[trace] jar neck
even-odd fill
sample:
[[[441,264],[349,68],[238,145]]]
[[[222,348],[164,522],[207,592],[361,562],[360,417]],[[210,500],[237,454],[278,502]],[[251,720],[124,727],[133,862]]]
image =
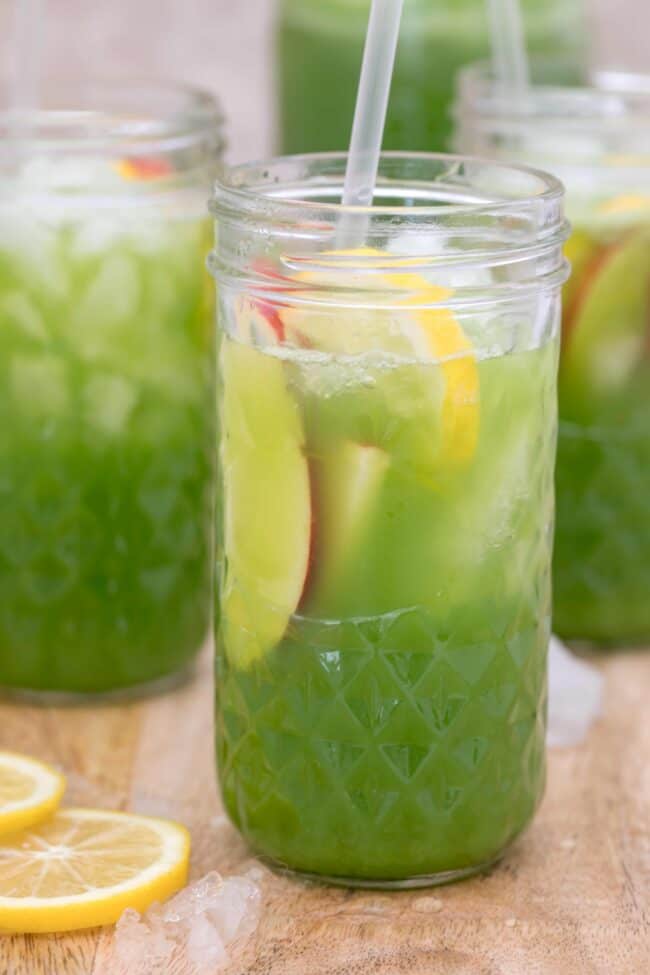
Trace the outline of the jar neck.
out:
[[[54,86],[37,112],[0,112],[0,195],[33,199],[62,197],[74,204],[85,197],[140,201],[201,186],[206,190],[214,177],[224,147],[222,114],[216,100],[204,92],[176,85],[132,83],[111,85],[97,84]]]
[[[619,74],[595,87],[560,88],[549,85],[536,85],[522,96],[515,96],[496,83],[486,65],[474,65],[460,73],[456,110],[456,147],[495,159],[511,159],[526,165],[533,162],[556,175],[565,185],[570,202],[575,196],[609,196],[614,193],[650,192],[650,76],[642,86],[639,76],[630,77],[635,83],[626,86],[624,76]]]
[[[428,284],[453,282],[453,293],[443,300],[474,302],[517,288],[553,287],[565,273],[561,247],[568,231],[563,216],[561,187],[552,177],[530,170],[459,157],[430,154],[386,153],[382,158],[373,207],[345,208],[340,205],[346,155],[287,157],[259,165],[233,168],[217,185],[210,209],[215,216],[217,246],[210,261],[214,275],[223,283],[267,293],[278,289],[278,278],[284,291],[305,292],[305,280],[310,281],[310,301],[342,303],[367,300],[367,292],[381,293],[388,304],[396,291],[404,301],[404,287],[413,286],[412,302],[433,303]],[[361,221],[364,247],[340,249],[337,238],[343,216]]]

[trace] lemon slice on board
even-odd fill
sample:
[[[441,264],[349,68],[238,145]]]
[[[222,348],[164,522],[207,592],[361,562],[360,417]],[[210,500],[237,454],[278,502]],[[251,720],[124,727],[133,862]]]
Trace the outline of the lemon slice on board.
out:
[[[55,811],[59,804],[65,789],[65,778],[53,768],[37,760],[10,752],[0,751],[0,836],[18,830],[27,828],[45,819]]]
[[[0,839],[0,930],[16,933],[49,933],[75,930],[115,923],[127,907],[143,912],[155,901],[163,901],[185,885],[187,877],[190,846],[189,834],[185,828],[172,822],[132,814],[102,810],[64,809],[36,827]]]

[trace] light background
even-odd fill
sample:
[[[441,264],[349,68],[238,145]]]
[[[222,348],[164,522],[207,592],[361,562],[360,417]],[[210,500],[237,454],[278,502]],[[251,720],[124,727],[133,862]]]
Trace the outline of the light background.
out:
[[[166,77],[191,81],[219,93],[229,118],[230,159],[258,158],[268,152],[272,146],[273,116],[271,45],[274,0],[40,0],[48,10],[45,49],[45,77],[80,76],[110,77],[118,73],[131,76]],[[601,67],[627,67],[636,71],[650,70],[650,0],[588,0],[593,30],[593,61]],[[8,72],[11,13],[13,4],[24,0],[0,0],[0,77]],[[37,8],[39,0],[27,0]]]

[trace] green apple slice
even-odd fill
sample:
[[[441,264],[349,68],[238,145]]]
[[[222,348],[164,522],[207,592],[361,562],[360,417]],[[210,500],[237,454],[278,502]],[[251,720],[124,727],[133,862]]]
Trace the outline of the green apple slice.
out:
[[[603,249],[585,268],[574,299],[572,313],[566,324],[562,364],[562,384],[566,393],[577,393],[581,399],[616,392],[623,388],[643,357],[648,335],[650,307],[650,290],[648,284],[650,268],[650,233],[645,229],[626,237],[622,240]]]
[[[315,543],[315,556],[312,577],[305,595],[311,611],[318,611],[318,607],[331,606],[335,591],[346,586],[347,573],[361,551],[366,533],[377,505],[380,492],[389,463],[389,455],[380,448],[344,440],[332,443],[310,462],[314,486],[315,503],[318,526]]]
[[[308,466],[303,453],[304,439],[298,407],[288,391],[282,361],[251,347],[226,340],[222,344],[221,363],[223,384],[221,461],[224,487],[224,576],[222,584],[222,634],[227,655],[235,666],[245,668],[260,659],[280,641],[303,592],[309,565],[311,538],[311,504]]]

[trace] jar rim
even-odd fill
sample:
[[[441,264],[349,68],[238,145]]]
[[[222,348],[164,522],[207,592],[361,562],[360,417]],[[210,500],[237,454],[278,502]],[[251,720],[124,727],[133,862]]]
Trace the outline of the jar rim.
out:
[[[464,67],[459,74],[453,115],[455,120],[455,144],[462,149],[484,153],[492,158],[506,158],[524,162],[531,160],[553,171],[567,188],[567,200],[570,214],[578,220],[576,207],[591,206],[591,200],[626,194],[647,194],[650,183],[650,76],[618,71],[600,71],[591,75],[592,85],[564,86],[534,82],[524,93],[516,94],[499,84],[487,62],[479,62]],[[540,59],[532,61],[533,75],[543,81],[547,63]]]
[[[380,283],[386,270],[439,277],[445,267],[463,270],[514,267],[519,281],[499,288],[500,271],[495,271],[495,288],[508,295],[546,286],[553,288],[567,276],[561,247],[569,232],[563,209],[564,189],[556,177],[532,168],[468,156],[428,153],[387,152],[381,155],[374,205],[347,207],[340,203],[347,157],[344,152],[281,157],[232,167],[219,175],[209,207],[216,221],[216,245],[209,258],[209,268],[222,285],[244,288],[266,298],[278,289],[278,273],[284,290],[304,291],[304,273],[321,280],[312,290],[324,301],[339,301],[358,288],[357,273]],[[341,217],[358,218],[363,224],[364,247],[340,243]],[[457,283],[454,301],[483,301],[488,297],[486,288]],[[274,272],[262,255],[269,255],[282,266]]]
[[[550,174],[532,167],[461,154],[393,151],[382,152],[375,198],[388,194],[389,188],[381,180],[399,166],[440,166],[439,176],[455,178],[460,167],[468,167],[526,182],[528,189],[517,195],[488,194],[477,185],[473,188],[474,198],[469,198],[470,184],[465,185],[465,198],[456,202],[439,202],[429,205],[386,205],[350,206],[320,198],[325,194],[340,197],[347,156],[345,152],[316,153],[273,157],[267,160],[242,163],[224,169],[216,180],[209,208],[214,215],[239,214],[293,220],[302,212],[326,215],[329,219],[340,218],[342,214],[365,215],[374,220],[383,219],[423,221],[450,216],[479,217],[484,214],[519,213],[526,207],[552,207],[560,203],[564,192],[561,182]],[[440,196],[450,192],[450,186],[436,176],[425,183],[431,196],[437,190]],[[310,178],[322,177],[322,182],[314,185],[307,195],[304,188]],[[302,179],[289,171],[293,168],[304,168]],[[459,180],[451,189],[460,195],[462,184]],[[409,184],[409,175],[406,171],[400,179]],[[427,191],[423,184],[417,189],[420,196]]]
[[[467,65],[460,70],[457,85],[457,97],[454,113],[457,119],[463,117],[465,109],[488,124],[492,120],[504,123],[511,121],[516,125],[523,120],[528,124],[550,123],[584,127],[627,124],[637,126],[644,123],[650,125],[650,75],[621,71],[595,71],[591,77],[592,84],[562,85],[535,81],[523,95],[515,93],[496,79],[490,63],[485,60]],[[543,68],[544,61],[533,63]]]
[[[185,83],[134,78],[130,79],[67,80],[46,85],[42,104],[36,110],[6,109],[0,111],[0,144],[6,152],[11,149],[12,137],[19,125],[21,148],[29,154],[66,152],[85,153],[112,152],[123,156],[163,154],[191,149],[217,136],[217,147],[221,147],[224,118],[219,99],[208,91]]]

